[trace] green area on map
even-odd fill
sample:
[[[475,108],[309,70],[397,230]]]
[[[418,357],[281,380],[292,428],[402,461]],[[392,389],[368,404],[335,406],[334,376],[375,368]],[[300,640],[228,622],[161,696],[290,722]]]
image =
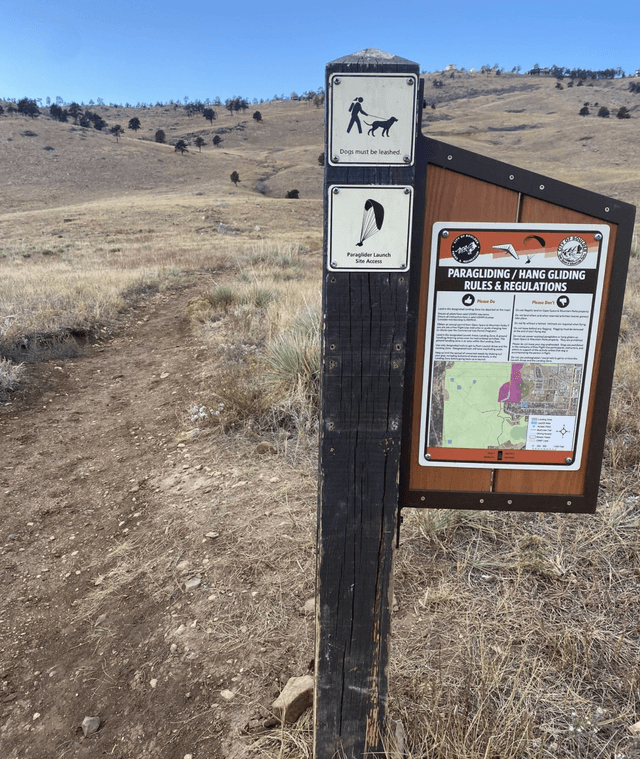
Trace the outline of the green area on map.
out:
[[[436,361],[433,367],[428,443],[429,447],[522,449],[526,446],[528,422],[530,414],[550,416],[577,414],[582,376],[582,365],[542,364],[527,364]]]

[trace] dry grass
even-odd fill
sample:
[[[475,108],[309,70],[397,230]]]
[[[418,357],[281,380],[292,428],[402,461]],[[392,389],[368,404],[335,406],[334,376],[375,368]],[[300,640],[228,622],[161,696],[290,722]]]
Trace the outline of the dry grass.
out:
[[[252,429],[256,433],[285,433],[273,440],[278,446],[292,434],[306,446],[316,433],[318,420],[318,393],[320,358],[320,328],[319,255],[303,247],[283,242],[249,244],[237,254],[234,265],[238,277],[230,284],[217,284],[190,302],[187,312],[199,328],[211,354],[210,369],[200,397],[194,401],[194,407],[208,409],[204,417],[227,430],[240,427]]]
[[[195,269],[208,277],[208,284],[187,311],[205,346],[200,390],[185,415],[186,426],[215,427],[213,446],[225,445],[224,432],[233,428],[270,441],[280,454],[269,467],[282,482],[275,491],[262,488],[247,453],[237,466],[243,473],[225,472],[214,515],[208,502],[175,514],[152,541],[124,541],[110,554],[111,568],[99,578],[81,617],[88,620],[135,582],[180,594],[185,575],[176,567],[184,545],[201,538],[203,524],[226,525],[225,515],[246,508],[246,520],[221,535],[211,561],[200,569],[213,588],[209,601],[189,608],[198,634],[216,641],[216,652],[232,658],[269,649],[249,677],[242,699],[262,698],[277,681],[268,656],[291,651],[293,675],[312,649],[312,626],[296,614],[301,602],[313,594],[317,409],[315,357],[320,296],[319,200],[286,201],[252,192],[258,180],[278,190],[292,188],[322,148],[301,138],[277,166],[261,132],[248,161],[241,130],[225,138],[225,152],[208,149],[194,179],[195,156],[174,157],[169,147],[146,144],[129,135],[121,143],[128,159],[140,169],[153,151],[154,161],[178,159],[164,175],[163,191],[108,198],[114,184],[100,188],[100,198],[64,208],[41,207],[4,214],[0,270],[0,328],[8,342],[30,333],[90,330],[113,321],[141,287],[169,287],[185,281]],[[408,731],[403,750],[393,729],[385,755],[429,759],[630,759],[640,756],[640,740],[627,729],[640,719],[640,487],[640,374],[640,271],[635,240],[610,417],[601,502],[595,516],[426,511],[407,512],[396,559],[389,714]],[[629,124],[570,117],[579,99],[623,98],[622,85],[548,93],[554,82],[542,82],[534,95],[511,91],[505,77],[499,108],[493,95],[439,102],[436,115],[450,117],[428,125],[426,133],[441,132],[443,139],[525,165],[535,159],[537,169],[583,185],[587,168],[594,190],[638,198],[636,146],[627,140]],[[246,740],[247,754],[268,758],[311,756],[311,714],[297,724]],[[270,130],[272,142],[283,123],[273,103],[263,125],[249,125],[254,132]],[[19,367],[0,360],[0,390],[19,381]],[[492,124],[515,125],[534,120],[535,130],[501,133],[487,131]],[[623,168],[607,166],[617,140],[622,146]],[[229,168],[238,168],[242,181],[237,190],[228,183]],[[85,139],[104,149],[106,135],[90,135]],[[252,482],[250,497],[234,487],[246,479]],[[220,222],[238,231],[232,235],[217,234]],[[550,141],[547,135],[561,123],[562,136]],[[172,181],[193,183],[189,190],[173,188]],[[550,118],[548,97],[561,117]],[[313,109],[296,116],[319,120]],[[296,174],[293,159],[308,163]],[[579,147],[566,157],[569,142]],[[149,121],[147,132],[162,124]]]
[[[631,756],[640,746],[627,729],[639,719],[640,685],[636,663],[640,654],[640,628],[638,624],[638,577],[640,573],[640,516],[636,495],[603,503],[596,517],[483,513],[470,520],[442,513],[411,512],[397,559],[396,592],[401,608],[397,622],[391,676],[394,709],[401,716],[413,742],[412,756],[446,759],[492,757],[570,757]]]

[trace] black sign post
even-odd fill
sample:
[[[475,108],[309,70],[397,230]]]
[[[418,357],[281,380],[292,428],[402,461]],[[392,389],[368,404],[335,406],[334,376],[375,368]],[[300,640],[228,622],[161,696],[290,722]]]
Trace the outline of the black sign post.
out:
[[[386,713],[393,549],[399,507],[549,511],[582,513],[595,511],[635,208],[627,204],[424,137],[420,132],[421,95],[418,64],[374,50],[366,50],[327,65],[327,119],[325,149],[325,245],[323,294],[322,411],[318,523],[315,730],[315,759],[357,759],[382,752]]]
[[[375,50],[367,50],[328,64],[326,88],[328,105],[325,172],[325,252],[323,298],[324,328],[323,332],[322,411],[319,512],[318,520],[315,751],[316,759],[331,759],[336,755],[350,758],[381,751],[386,712],[393,548],[398,508],[398,480],[404,375],[412,201],[414,181],[419,65]]]

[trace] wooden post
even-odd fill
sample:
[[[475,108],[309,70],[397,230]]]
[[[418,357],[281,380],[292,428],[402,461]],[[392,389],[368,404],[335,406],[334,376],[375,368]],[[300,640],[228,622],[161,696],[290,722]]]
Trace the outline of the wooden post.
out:
[[[356,758],[381,750],[386,718],[393,548],[398,508],[398,483],[406,339],[411,200],[415,177],[415,143],[419,73],[418,64],[374,50],[367,50],[328,64],[326,87],[328,113],[325,149],[325,252],[323,299],[322,421],[320,447],[320,485],[318,519],[315,738],[315,759]],[[370,209],[376,210],[374,233],[366,242],[353,236]],[[387,122],[387,133],[372,126],[375,121]],[[410,105],[405,108],[402,100],[411,89]]]

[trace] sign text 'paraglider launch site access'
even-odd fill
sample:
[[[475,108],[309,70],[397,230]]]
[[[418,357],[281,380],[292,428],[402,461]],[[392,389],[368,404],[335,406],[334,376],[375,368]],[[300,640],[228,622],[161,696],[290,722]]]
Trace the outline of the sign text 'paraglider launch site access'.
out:
[[[329,245],[328,266],[331,270],[354,271],[404,271],[408,269],[411,234],[411,215],[413,188],[408,186],[349,186],[333,185],[328,190],[329,222]]]

